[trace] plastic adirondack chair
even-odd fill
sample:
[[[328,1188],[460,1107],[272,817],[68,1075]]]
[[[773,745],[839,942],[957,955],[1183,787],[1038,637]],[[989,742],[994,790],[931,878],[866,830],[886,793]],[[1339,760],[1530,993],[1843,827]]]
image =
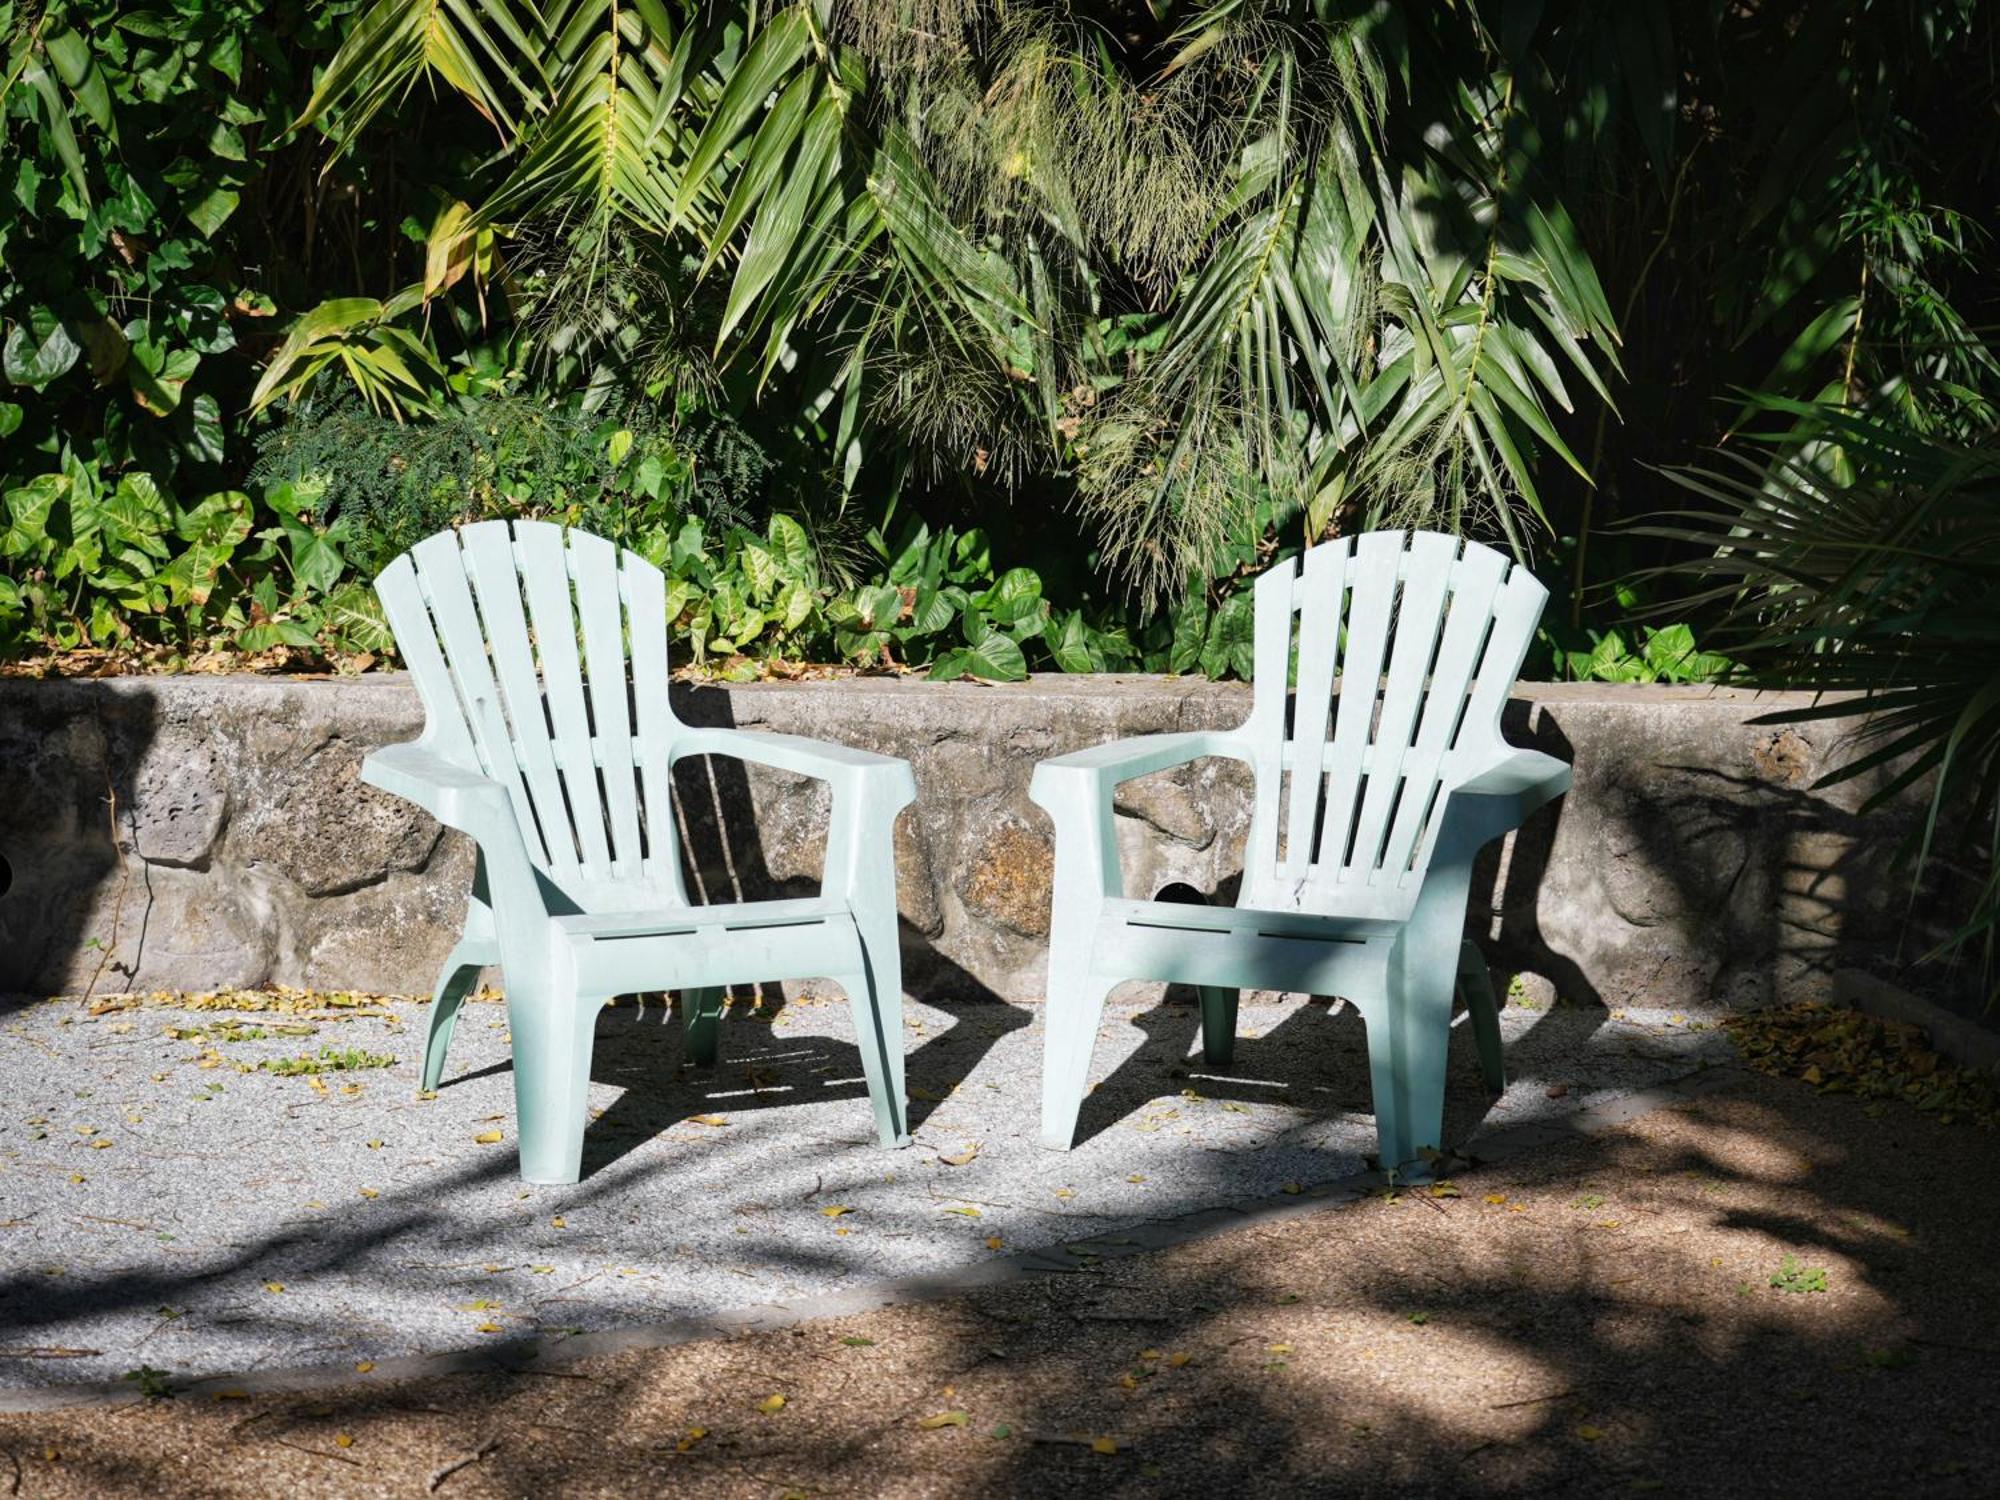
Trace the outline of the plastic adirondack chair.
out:
[[[794,736],[683,725],[669,707],[665,579],[654,566],[598,537],[546,523],[490,521],[433,536],[390,563],[375,585],[426,709],[426,728],[418,740],[377,750],[363,763],[363,780],[413,802],[477,842],[478,860],[463,934],[439,975],[426,1049],[422,1086],[437,1087],[456,1018],[482,966],[501,966],[512,1035],[521,1175],[530,1182],[569,1183],[579,1178],[596,1013],[611,996],[653,989],[677,989],[693,1061],[714,1064],[726,984],[823,976],[841,984],[850,1002],[881,1144],[906,1145],[901,976],[891,838],[895,815],[915,797],[911,768],[901,760]],[[826,780],[833,802],[820,897],[727,905],[690,905],[683,886],[670,788],[671,766],[686,755],[724,755]]]
[[[1569,786],[1570,768],[1552,757],[1506,744],[1499,718],[1547,596],[1543,585],[1494,550],[1438,533],[1379,532],[1322,544],[1265,572],[1255,587],[1254,708],[1238,730],[1144,736],[1050,759],[1036,769],[1031,794],[1057,828],[1041,1139],[1051,1149],[1071,1147],[1106,994],[1124,979],[1187,983],[1199,988],[1206,1062],[1230,1063],[1241,987],[1344,996],[1366,1020],[1381,1165],[1419,1177],[1423,1148],[1440,1145],[1446,1053],[1454,993],[1462,984],[1487,1086],[1504,1087],[1497,1007],[1481,953],[1462,937],[1474,854]],[[1206,756],[1234,757],[1253,768],[1255,799],[1239,902],[1233,910],[1125,899],[1113,824],[1113,794],[1120,783]],[[1296,696],[1286,700],[1297,623]]]

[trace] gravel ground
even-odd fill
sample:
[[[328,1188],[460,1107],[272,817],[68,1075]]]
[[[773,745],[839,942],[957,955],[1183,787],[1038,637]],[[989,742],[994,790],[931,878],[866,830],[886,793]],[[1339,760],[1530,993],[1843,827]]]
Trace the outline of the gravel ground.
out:
[[[71,1001],[27,1005],[0,1022],[0,1388],[111,1380],[144,1366],[179,1377],[371,1360],[695,1317],[956,1268],[1222,1204],[1310,1190],[1360,1172],[1373,1145],[1362,1031],[1352,1012],[1314,1002],[1244,1007],[1237,1065],[1224,1077],[1198,1062],[1198,1012],[1185,1003],[1117,1004],[1107,1014],[1078,1149],[1061,1155],[1034,1146],[1041,1044],[1037,1015],[1013,1006],[911,1007],[908,1042],[916,1147],[892,1154],[876,1150],[845,1004],[837,995],[739,1006],[724,1025],[724,1065],[709,1073],[681,1066],[678,1032],[658,1005],[609,1009],[601,1020],[584,1182],[572,1187],[525,1186],[516,1178],[504,1008],[468,1006],[445,1085],[431,1100],[415,1094],[426,1008],[402,1001],[296,1013],[232,1014],[148,1004],[96,1013]],[[1457,1028],[1447,1135],[1458,1142],[1647,1088],[1730,1054],[1706,1018],[1515,1004],[1504,1013],[1513,1086],[1496,1102],[1479,1089],[1469,1036]],[[256,1067],[327,1048],[396,1060],[388,1065],[286,1077]]]
[[[0,1416],[0,1484],[31,1500],[118,1496],[599,1496],[1402,1496],[1989,1497],[2000,1452],[2000,1286],[1989,1273],[2000,1213],[1993,1134],[1891,1107],[1877,1116],[1796,1082],[1739,1077],[1731,1086],[1607,1130],[1459,1174],[1455,1196],[1375,1194],[1077,1272],[1009,1283],[940,1302],[561,1365],[400,1383],[357,1373],[341,1389]]]

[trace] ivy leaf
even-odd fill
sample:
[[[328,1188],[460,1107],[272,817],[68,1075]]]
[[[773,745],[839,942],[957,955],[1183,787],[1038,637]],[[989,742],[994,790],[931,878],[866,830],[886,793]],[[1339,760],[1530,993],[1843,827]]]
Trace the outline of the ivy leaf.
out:
[[[932,681],[950,681],[968,677],[999,682],[1021,681],[1027,676],[1025,659],[1018,644],[1010,637],[998,631],[991,631],[975,646],[957,648],[942,655],[929,674]]]
[[[1042,601],[1042,584],[1034,570],[1022,567],[1011,569],[983,594],[975,597],[975,602],[990,615],[996,623],[1003,625],[1012,624],[1033,614]]]
[[[229,188],[217,184],[190,203],[186,209],[187,217],[206,239],[211,239],[235,211],[240,201],[240,194]]]
[[[1081,610],[1075,610],[1066,615],[1049,642],[1049,649],[1057,665],[1065,672],[1082,673],[1101,671],[1105,668],[1104,656],[1093,644]]]
[[[0,354],[0,369],[12,384],[37,388],[45,386],[64,375],[76,364],[82,353],[82,347],[62,322],[47,308],[35,307],[26,321],[16,325],[9,333]]]

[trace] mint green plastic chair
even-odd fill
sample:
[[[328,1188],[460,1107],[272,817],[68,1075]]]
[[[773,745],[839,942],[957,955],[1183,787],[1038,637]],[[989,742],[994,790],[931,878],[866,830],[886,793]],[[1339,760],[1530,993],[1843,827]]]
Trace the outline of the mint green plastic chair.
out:
[[[1494,550],[1437,533],[1381,532],[1325,543],[1270,569],[1256,583],[1253,709],[1240,729],[1145,736],[1051,759],[1036,768],[1031,794],[1056,827],[1041,1141],[1053,1150],[1071,1147],[1106,994],[1125,979],[1189,983],[1200,990],[1205,1061],[1223,1067],[1231,1061],[1240,988],[1346,997],[1366,1022],[1381,1164],[1409,1181],[1423,1174],[1423,1150],[1440,1145],[1446,1052],[1455,990],[1463,988],[1487,1086],[1505,1086],[1496,1004],[1481,953],[1463,935],[1474,854],[1569,786],[1563,762],[1504,742],[1499,719],[1547,596],[1542,584]],[[1244,761],[1254,772],[1255,798],[1238,906],[1216,909],[1125,898],[1114,830],[1113,793],[1122,782],[1211,755]],[[1287,696],[1296,645],[1296,694]]]
[[[521,1175],[530,1182],[565,1183],[579,1179],[595,1021],[610,996],[659,989],[677,990],[693,1061],[714,1064],[725,985],[756,980],[830,977],[847,993],[881,1145],[907,1145],[893,821],[915,795],[911,767],[897,759],[791,736],[683,725],[669,707],[665,579],[654,566],[600,538],[540,522],[489,521],[429,538],[389,564],[375,585],[427,712],[420,739],[376,751],[363,762],[363,780],[409,800],[477,842],[478,859],[464,930],[438,979],[423,1069],[424,1088],[437,1087],[457,1014],[483,965],[503,969],[512,1040]],[[670,787],[672,765],[688,755],[730,756],[825,780],[833,803],[819,897],[728,905],[690,905],[684,890]]]

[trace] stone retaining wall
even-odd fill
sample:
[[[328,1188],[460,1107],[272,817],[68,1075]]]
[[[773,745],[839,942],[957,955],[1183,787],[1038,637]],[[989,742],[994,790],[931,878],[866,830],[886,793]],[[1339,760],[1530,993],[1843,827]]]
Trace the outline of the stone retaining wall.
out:
[[[36,993],[281,984],[388,991],[425,991],[454,934],[471,865],[469,848],[410,807],[360,784],[357,763],[373,747],[415,736],[422,712],[404,676],[354,679],[146,678],[0,683],[0,850],[12,882],[0,901],[0,992]],[[1567,998],[1615,1005],[1643,996],[1667,1005],[1749,998],[1823,974],[1835,942],[1849,965],[1896,945],[1910,892],[1892,856],[1916,803],[1864,820],[1855,814],[1868,782],[1812,789],[1844,752],[1849,725],[1755,726],[1748,719],[1802,700],[1705,689],[1522,684],[1510,709],[1510,736],[1573,761],[1575,790],[1489,859],[1471,921],[1498,963],[1543,975]],[[1124,735],[1236,724],[1248,710],[1247,688],[1182,679],[1043,677],[1008,687],[871,679],[674,689],[683,718],[827,737],[911,759],[920,793],[895,833],[909,988],[930,998],[1033,1000],[1043,991],[1052,830],[1025,792],[1038,759]],[[812,892],[824,846],[825,794],[816,783],[724,760],[681,767],[680,810],[700,889],[709,900]],[[1124,787],[1117,821],[1131,895],[1180,881],[1229,896],[1247,828],[1248,779],[1236,764],[1211,760]]]

